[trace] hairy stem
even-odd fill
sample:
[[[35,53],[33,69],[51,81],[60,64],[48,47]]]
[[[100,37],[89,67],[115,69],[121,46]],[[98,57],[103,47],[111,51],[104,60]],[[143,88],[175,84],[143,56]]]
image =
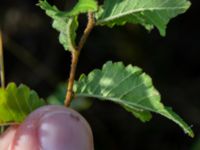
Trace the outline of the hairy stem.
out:
[[[1,87],[4,88],[5,88],[5,76],[4,65],[4,61],[3,57],[4,59],[3,54],[3,42],[2,33],[0,29],[0,69],[1,83]]]
[[[94,18],[93,13],[89,12],[88,15],[88,21],[87,25],[85,29],[78,45],[77,48],[73,48],[75,49],[71,51],[72,55],[72,57],[70,73],[68,84],[66,97],[65,101],[65,105],[67,108],[70,104],[72,99],[73,93],[73,87],[75,78],[76,70],[79,58],[80,53],[87,39],[93,28],[95,24],[95,22]]]

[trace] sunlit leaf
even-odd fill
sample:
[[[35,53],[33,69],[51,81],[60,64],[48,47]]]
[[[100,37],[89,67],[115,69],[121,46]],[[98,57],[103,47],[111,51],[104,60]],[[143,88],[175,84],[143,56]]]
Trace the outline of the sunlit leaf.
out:
[[[130,65],[126,67],[120,62],[116,63],[108,62],[103,66],[102,70],[97,69],[91,72],[90,72],[88,76],[82,75],[77,83],[75,90],[76,96],[81,97],[92,97],[97,98],[100,100],[111,101],[116,103],[120,105],[130,112],[136,117],[143,121],[147,121],[151,119],[151,112],[157,113],[173,121],[179,125],[185,132],[191,136],[193,136],[193,133],[189,126],[174,112],[170,108],[166,107],[161,103],[160,99],[160,95],[158,91],[153,86],[151,78],[146,74],[138,67]]]
[[[18,87],[14,84],[16,83],[9,83],[6,89],[4,89],[0,88],[0,125],[3,124],[13,124],[22,122],[26,117],[26,116],[37,108],[44,105],[44,100],[40,99],[35,91],[31,90],[26,86],[22,84]]]

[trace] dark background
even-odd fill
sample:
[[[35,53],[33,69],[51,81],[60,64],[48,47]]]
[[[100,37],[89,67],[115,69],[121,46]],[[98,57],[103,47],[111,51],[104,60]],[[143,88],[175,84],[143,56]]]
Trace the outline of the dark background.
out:
[[[200,58],[200,53],[199,48],[200,40],[199,36],[200,24],[198,19],[199,11],[199,0],[191,0],[192,6],[188,12],[172,20],[168,26],[166,38],[161,37],[156,29],[150,33],[146,32],[142,26],[127,25],[123,27],[116,27],[112,29],[105,27],[96,27],[93,31],[88,41],[83,50],[78,67],[77,78],[82,72],[87,73],[95,68],[100,68],[107,60],[122,61],[126,64],[132,64],[142,67],[146,73],[150,74],[154,81],[155,85],[162,95],[162,100],[165,104],[173,107],[175,111],[183,117],[192,127],[196,135],[194,139],[188,138],[176,124],[162,117],[155,114],[152,120],[145,124],[134,118],[132,115],[113,103],[95,101],[92,107],[82,113],[89,122],[93,130],[96,150],[191,150],[200,135]],[[0,7],[0,24],[4,34],[5,65],[6,71],[6,82],[13,81],[19,83],[25,83],[38,92],[42,97],[46,97],[52,93],[60,82],[66,81],[69,72],[70,58],[69,52],[65,52],[57,39],[57,32],[51,28],[51,20],[36,6],[37,0],[1,0]],[[69,8],[74,2],[73,0],[63,1],[55,1],[49,1],[55,4],[61,8]],[[79,33],[81,33],[87,21],[83,16],[79,18],[81,23]]]

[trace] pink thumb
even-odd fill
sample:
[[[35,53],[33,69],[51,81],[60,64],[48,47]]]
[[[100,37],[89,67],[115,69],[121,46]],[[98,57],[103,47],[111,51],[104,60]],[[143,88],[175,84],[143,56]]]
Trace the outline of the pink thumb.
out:
[[[9,127],[0,137],[0,150],[8,150],[9,146],[12,142],[13,140],[18,127],[19,126],[11,126],[13,127]]]
[[[30,116],[26,119],[24,123],[20,125],[18,129],[14,128],[15,127],[9,128],[10,132],[8,131],[6,136],[10,135],[11,143],[5,141],[5,143],[9,143],[8,149],[2,149],[0,143],[0,149],[5,150],[93,150],[93,139],[92,132],[89,125],[83,117],[78,113],[71,109],[60,106],[45,106],[41,108],[30,114]]]

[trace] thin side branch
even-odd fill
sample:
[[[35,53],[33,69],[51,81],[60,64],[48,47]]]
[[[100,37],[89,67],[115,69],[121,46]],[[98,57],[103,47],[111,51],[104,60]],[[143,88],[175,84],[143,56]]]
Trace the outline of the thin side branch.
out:
[[[80,53],[88,37],[95,25],[95,21],[94,18],[93,13],[88,13],[88,21],[87,25],[85,29],[78,45],[77,48],[71,51],[72,53],[72,57],[70,73],[68,84],[66,97],[65,101],[65,105],[67,108],[70,104],[72,99],[73,93],[73,87],[75,78],[76,70],[79,58]]]
[[[5,78],[4,63],[4,59],[3,55],[4,57],[3,52],[3,42],[2,33],[0,29],[0,69],[1,83],[1,87],[4,88],[5,88]]]
[[[88,37],[95,25],[94,14],[90,12],[89,14],[88,12],[88,22],[87,26],[84,31],[83,36],[82,36],[78,45],[78,50],[81,51]]]

